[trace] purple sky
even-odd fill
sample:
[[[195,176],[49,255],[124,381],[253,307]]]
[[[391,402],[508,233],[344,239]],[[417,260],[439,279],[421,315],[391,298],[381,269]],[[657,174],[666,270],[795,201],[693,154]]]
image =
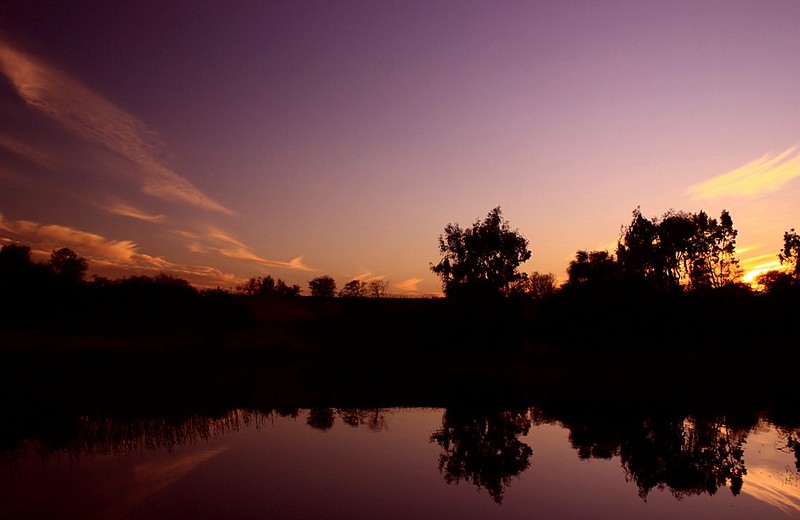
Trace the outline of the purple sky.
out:
[[[437,237],[449,221],[467,225],[499,204],[508,220],[530,240],[534,256],[523,269],[564,275],[569,260],[578,249],[611,249],[635,207],[654,217],[672,208],[716,214],[728,208],[739,231],[739,256],[747,272],[774,264],[784,231],[799,226],[800,144],[800,3],[795,1],[297,2],[50,2],[5,0],[0,13],[0,240],[20,240],[42,251],[67,246],[90,258],[95,271],[113,275],[169,271],[206,285],[232,285],[241,277],[269,274],[303,286],[314,276],[330,274],[342,285],[352,277],[385,277],[396,292],[432,293],[441,288],[427,266],[438,260]]]

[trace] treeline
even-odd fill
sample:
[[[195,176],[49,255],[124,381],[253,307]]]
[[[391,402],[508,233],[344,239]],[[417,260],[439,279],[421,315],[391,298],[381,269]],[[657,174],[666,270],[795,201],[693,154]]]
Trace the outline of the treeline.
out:
[[[169,330],[188,330],[198,328],[209,328],[218,323],[226,322],[228,326],[241,326],[248,318],[247,309],[223,290],[198,290],[185,280],[169,274],[159,274],[155,276],[132,276],[111,280],[101,276],[87,277],[88,261],[66,247],[52,252],[47,262],[32,261],[30,247],[18,244],[7,244],[0,249],[0,292],[4,301],[4,312],[0,314],[0,322],[6,331],[25,330],[46,333],[59,333],[132,335]]]
[[[292,342],[285,338],[297,334],[297,329],[275,331],[274,324],[316,319],[300,307],[301,288],[270,276],[253,277],[232,289],[198,289],[182,278],[164,273],[151,276],[137,275],[111,279],[101,276],[88,276],[89,261],[67,248],[54,250],[46,262],[33,261],[31,247],[12,243],[0,247],[0,295],[4,304],[0,324],[7,332],[22,331],[47,334],[90,335],[133,337],[145,335],[170,335],[170,341],[190,344],[219,342],[233,331],[254,331],[265,326],[273,328],[263,334],[271,344]],[[320,276],[309,281],[309,291],[314,302],[337,297],[342,300],[385,298],[389,295],[389,283],[381,279],[367,281],[351,280],[339,291],[331,276]],[[7,334],[0,343],[16,341]]]
[[[604,251],[578,251],[568,267],[568,286],[593,285],[611,285],[629,283],[643,283],[663,292],[690,292],[736,286],[741,290],[752,289],[751,285],[742,283],[743,272],[735,255],[736,240],[738,233],[728,212],[723,210],[719,219],[711,218],[703,211],[692,213],[671,210],[659,218],[646,219],[638,208],[633,213],[632,222],[622,230],[615,254]],[[773,270],[760,275],[756,280],[758,287],[765,292],[780,291],[799,283],[798,256],[800,252],[800,239],[793,229],[784,233],[784,246],[776,256],[786,268],[782,270]]]
[[[697,349],[698,344],[712,345],[716,348],[733,345],[754,346],[774,338],[793,337],[786,325],[793,321],[800,310],[800,272],[798,266],[800,239],[793,229],[784,233],[784,245],[777,255],[784,269],[770,271],[757,277],[754,285],[742,281],[743,273],[736,255],[736,240],[738,233],[728,212],[723,210],[718,219],[710,217],[704,212],[669,211],[660,218],[646,218],[637,207],[629,224],[623,228],[614,254],[604,251],[578,251],[568,267],[568,280],[560,289],[560,295],[545,310],[545,314],[553,323],[566,328],[577,321],[585,325],[576,333],[617,330],[646,341],[672,342],[674,348]],[[684,340],[675,344],[675,337]]]
[[[518,345],[536,341],[602,344],[603,348],[639,341],[685,345],[689,350],[701,343],[717,345],[733,342],[742,344],[770,337],[793,338],[792,326],[800,309],[800,239],[793,229],[784,233],[784,244],[777,256],[785,268],[759,276],[760,291],[745,283],[735,252],[737,232],[727,210],[714,219],[702,211],[695,213],[671,211],[658,218],[646,218],[638,208],[622,231],[615,251],[578,251],[567,268],[567,281],[559,286],[554,274],[520,273],[519,266],[532,256],[527,239],[509,226],[498,207],[466,229],[450,223],[439,240],[442,259],[430,269],[441,277],[445,300],[391,299],[386,280],[349,280],[340,290],[332,276],[318,276],[308,282],[308,297],[301,298],[301,288],[270,276],[252,277],[232,290],[199,289],[174,275],[130,276],[114,280],[97,276],[87,277],[88,261],[66,247],[52,252],[48,262],[33,262],[30,247],[9,243],[0,248],[0,290],[4,303],[0,324],[7,331],[17,331],[129,337],[167,333],[174,342],[221,344],[232,341],[252,345],[288,345],[288,350],[353,348],[368,351],[379,343],[387,348],[419,350],[461,348],[497,349],[497,345]]]
[[[763,274],[757,278],[757,288],[742,281],[742,271],[735,253],[737,233],[730,213],[723,211],[717,219],[704,212],[669,211],[660,218],[646,218],[637,207],[629,224],[622,227],[616,251],[578,251],[567,268],[567,281],[557,288],[553,274],[522,273],[520,265],[532,257],[528,240],[505,220],[497,206],[482,220],[476,220],[469,228],[449,223],[439,238],[440,261],[430,269],[442,279],[442,290],[449,299],[473,307],[489,301],[508,306],[508,302],[516,301],[526,305],[522,334],[597,347],[629,349],[630,342],[665,343],[681,348],[696,349],[700,346],[745,345],[772,337],[793,337],[789,324],[794,322],[800,307],[800,239],[794,229],[784,233],[784,244],[777,256],[784,268]]]
[[[341,290],[337,290],[336,281],[331,277],[326,275],[313,278],[308,282],[309,292],[312,297],[328,298],[337,297],[351,298],[360,297],[383,298],[389,295],[389,283],[382,279],[375,279],[368,281],[354,279],[346,283]],[[276,280],[268,275],[264,277],[252,277],[244,283],[237,286],[235,290],[238,293],[253,296],[268,296],[291,297],[300,295],[302,291],[301,287],[296,284],[290,286],[281,280]]]
[[[650,288],[656,292],[674,294],[718,289],[734,286],[745,292],[753,287],[742,282],[743,273],[736,256],[736,240],[738,235],[729,212],[723,210],[719,218],[712,218],[704,211],[693,213],[671,210],[659,218],[646,218],[638,207],[634,212],[631,223],[623,227],[615,252],[579,250],[567,268],[568,280],[559,288],[554,275],[535,272],[531,274],[520,272],[519,267],[532,256],[528,241],[518,230],[512,230],[498,207],[492,210],[483,221],[478,220],[470,227],[462,229],[458,224],[448,224],[439,239],[440,261],[430,269],[441,278],[443,291],[447,297],[471,299],[516,296],[529,296],[535,299],[578,288],[601,287],[610,292],[622,290],[631,285]],[[800,236],[792,229],[784,233],[784,244],[777,257],[785,268],[764,273],[756,280],[760,288],[768,292],[781,291],[800,283]]]

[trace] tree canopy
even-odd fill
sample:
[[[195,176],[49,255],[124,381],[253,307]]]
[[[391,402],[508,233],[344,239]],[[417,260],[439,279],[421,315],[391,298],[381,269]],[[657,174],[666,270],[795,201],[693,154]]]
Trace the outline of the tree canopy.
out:
[[[69,284],[76,284],[83,281],[88,267],[88,261],[68,248],[62,248],[57,250],[52,251],[48,265],[52,270],[58,279]]]
[[[723,209],[719,219],[710,218],[703,210],[694,214],[681,211],[669,211],[660,218],[646,219],[638,208],[633,213],[632,223],[623,229],[617,248],[617,259],[624,274],[629,277],[649,279],[657,286],[665,289],[685,287],[696,289],[705,287],[718,288],[738,281],[741,274],[738,261],[735,257],[735,247],[738,231],[733,228],[733,222],[729,213]]]
[[[439,239],[439,248],[442,258],[437,264],[431,266],[431,271],[440,276],[444,293],[449,297],[456,296],[497,296],[509,294],[514,283],[521,279],[518,267],[532,256],[527,239],[516,230],[511,230],[508,221],[503,218],[500,207],[495,207],[483,221],[477,220],[471,227],[463,229],[457,224],[448,224]]]
[[[791,230],[784,233],[784,244],[783,248],[779,254],[779,259],[782,264],[787,264],[789,268],[789,271],[794,278],[800,278],[800,261],[798,261],[800,254],[800,236],[796,233],[794,227]]]
[[[551,273],[540,273],[535,271],[529,274],[527,273],[521,273],[519,279],[511,285],[510,290],[511,295],[519,297],[527,297],[535,300],[539,300],[554,294],[557,292],[558,286],[557,279],[555,275]]]
[[[298,284],[288,285],[281,279],[276,280],[268,275],[264,277],[252,277],[242,284],[235,287],[238,293],[250,296],[266,296],[293,297],[298,295],[301,290]]]
[[[334,297],[336,294],[336,281],[331,277],[326,275],[324,276],[320,276],[313,279],[308,282],[309,288],[312,296],[321,297]]]
[[[607,251],[587,251],[581,250],[577,252],[574,260],[570,261],[567,271],[568,277],[568,283],[572,286],[599,285],[605,285],[616,280],[618,277],[619,268],[615,258]]]
[[[356,279],[354,279],[346,283],[339,293],[340,297],[348,298],[365,297],[368,295],[368,286],[366,282]]]

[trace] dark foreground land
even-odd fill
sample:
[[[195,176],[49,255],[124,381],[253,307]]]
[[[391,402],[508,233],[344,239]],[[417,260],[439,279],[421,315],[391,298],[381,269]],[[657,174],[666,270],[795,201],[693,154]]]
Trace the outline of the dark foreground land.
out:
[[[624,396],[644,400],[662,394],[701,394],[710,398],[742,398],[741,386],[746,384],[748,398],[761,394],[795,395],[793,383],[800,352],[796,317],[800,315],[800,298],[797,292],[775,296],[721,290],[704,294],[653,295],[635,291],[562,293],[546,300],[510,299],[467,301],[440,299],[348,298],[260,298],[212,292],[144,294],[75,293],[45,302],[22,302],[2,315],[0,346],[3,394],[24,401],[49,388],[61,395],[85,388],[87,403],[95,393],[113,397],[117,386],[131,400],[154,391],[165,401],[188,392],[212,401],[214,395],[247,394],[250,386],[254,393],[291,405],[312,406],[327,398],[393,400],[395,391],[411,403],[391,403],[438,406],[457,399],[504,400],[557,388],[559,394]]]
[[[562,295],[550,301],[508,300],[469,302],[439,299],[247,298],[211,293],[188,301],[95,300],[77,297],[51,306],[38,322],[26,314],[5,323],[0,348],[0,412],[0,451],[12,450],[25,440],[38,439],[56,445],[75,437],[82,417],[160,418],[179,422],[192,417],[222,417],[232,409],[274,410],[407,407],[412,406],[494,410],[536,406],[563,421],[576,414],[609,425],[661,414],[744,417],[751,422],[761,416],[792,428],[800,423],[797,407],[798,338],[796,334],[797,298],[780,299],[719,292],[703,296],[687,295],[644,300],[637,295]]]

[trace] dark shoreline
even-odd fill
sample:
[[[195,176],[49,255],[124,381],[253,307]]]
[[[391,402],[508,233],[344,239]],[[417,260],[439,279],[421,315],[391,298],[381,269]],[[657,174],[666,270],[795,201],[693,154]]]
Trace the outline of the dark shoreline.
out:
[[[103,412],[128,407],[144,413],[160,409],[203,408],[208,402],[228,408],[325,407],[455,406],[514,407],[544,400],[568,403],[586,403],[606,407],[641,407],[654,410],[677,408],[747,408],[753,410],[790,409],[796,406],[796,357],[787,357],[791,350],[775,344],[770,348],[744,345],[721,352],[666,351],[655,349],[632,354],[628,351],[600,351],[583,345],[569,348],[527,344],[521,347],[496,350],[383,352],[354,349],[337,354],[249,348],[193,347],[172,348],[164,345],[143,349],[106,350],[100,349],[38,349],[3,353],[2,404],[13,407],[48,408],[54,398],[62,409]]]

